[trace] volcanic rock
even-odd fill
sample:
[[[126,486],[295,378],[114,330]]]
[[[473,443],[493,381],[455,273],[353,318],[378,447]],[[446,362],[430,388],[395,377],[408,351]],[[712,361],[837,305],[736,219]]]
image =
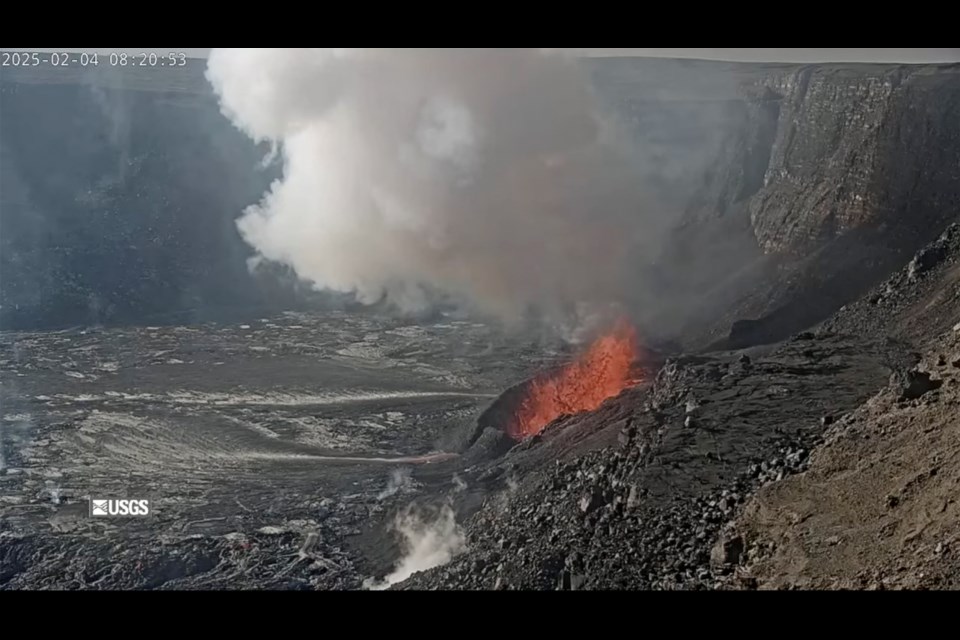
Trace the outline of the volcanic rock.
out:
[[[627,448],[631,443],[636,433],[636,429],[632,423],[628,423],[620,432],[618,435],[618,444],[623,448]]]
[[[502,455],[516,444],[504,431],[493,427],[486,427],[481,432],[479,436],[464,454],[464,459],[469,464],[474,464],[483,460],[493,459]]]
[[[582,514],[590,514],[606,504],[602,492],[598,489],[594,489],[582,495],[578,504]]]
[[[933,379],[929,373],[913,370],[903,373],[894,374],[891,379],[891,385],[896,386],[900,391],[900,398],[903,400],[914,400],[919,398],[931,391],[938,389],[942,384],[942,380]]]
[[[920,251],[911,261],[908,265],[907,278],[912,281],[916,280],[918,277],[931,269],[941,262],[948,255],[946,247],[939,244],[937,244]]]
[[[720,568],[738,563],[744,550],[744,544],[743,539],[739,536],[733,536],[720,539],[711,551],[710,559],[711,565],[715,568]]]

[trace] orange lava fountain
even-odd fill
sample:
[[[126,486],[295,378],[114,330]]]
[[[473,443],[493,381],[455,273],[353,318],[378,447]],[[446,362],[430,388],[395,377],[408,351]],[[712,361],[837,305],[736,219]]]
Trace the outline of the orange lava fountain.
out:
[[[635,331],[628,322],[621,319],[611,331],[598,338],[574,361],[557,372],[532,380],[507,433],[517,441],[537,434],[558,417],[597,409],[603,402],[640,382],[632,377],[632,366],[637,356],[638,343]]]

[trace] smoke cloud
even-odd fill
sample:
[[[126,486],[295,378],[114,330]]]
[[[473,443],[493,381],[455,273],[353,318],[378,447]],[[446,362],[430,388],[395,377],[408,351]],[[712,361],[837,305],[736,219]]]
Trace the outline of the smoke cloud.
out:
[[[444,503],[435,515],[428,515],[412,504],[396,518],[395,528],[403,536],[405,552],[395,569],[381,581],[368,580],[365,584],[366,588],[373,590],[384,590],[395,584],[402,582],[414,574],[445,564],[466,549],[466,540],[463,530],[457,525],[454,511],[449,503]]]
[[[643,199],[620,151],[616,127],[602,119],[585,73],[574,59],[537,50],[230,49],[213,49],[206,74],[220,97],[223,112],[254,140],[277,145],[285,171],[259,204],[249,207],[237,222],[244,239],[265,259],[286,264],[318,288],[355,293],[360,302],[371,303],[385,300],[408,310],[423,309],[440,296],[505,319],[519,319],[535,309],[543,313],[566,313],[575,303],[614,302],[629,285],[627,265],[637,250],[656,243],[656,230],[636,220]]]

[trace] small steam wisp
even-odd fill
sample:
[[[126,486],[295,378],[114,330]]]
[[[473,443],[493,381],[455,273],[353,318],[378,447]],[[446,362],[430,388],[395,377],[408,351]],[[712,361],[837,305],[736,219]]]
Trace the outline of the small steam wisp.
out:
[[[407,579],[416,573],[443,565],[466,549],[466,539],[462,528],[457,524],[454,511],[450,503],[444,503],[436,514],[428,514],[413,504],[399,514],[394,524],[395,528],[403,537],[404,554],[393,571],[381,581],[370,579],[365,582],[364,587],[373,590],[384,590]]]

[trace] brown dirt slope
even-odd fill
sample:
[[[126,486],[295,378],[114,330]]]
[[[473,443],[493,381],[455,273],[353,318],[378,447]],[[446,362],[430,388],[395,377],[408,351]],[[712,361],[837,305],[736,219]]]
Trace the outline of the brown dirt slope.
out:
[[[824,444],[812,453],[808,471],[761,488],[746,505],[724,540],[743,540],[745,551],[742,565],[736,568],[734,584],[769,589],[869,589],[960,588],[960,349],[960,322],[923,346],[924,356],[914,371],[892,377],[889,385],[829,430]],[[902,320],[923,323],[919,310],[943,306],[946,295],[956,303],[960,289],[958,269],[949,269],[935,293],[902,308]],[[915,326],[897,320],[902,333],[912,333]]]

